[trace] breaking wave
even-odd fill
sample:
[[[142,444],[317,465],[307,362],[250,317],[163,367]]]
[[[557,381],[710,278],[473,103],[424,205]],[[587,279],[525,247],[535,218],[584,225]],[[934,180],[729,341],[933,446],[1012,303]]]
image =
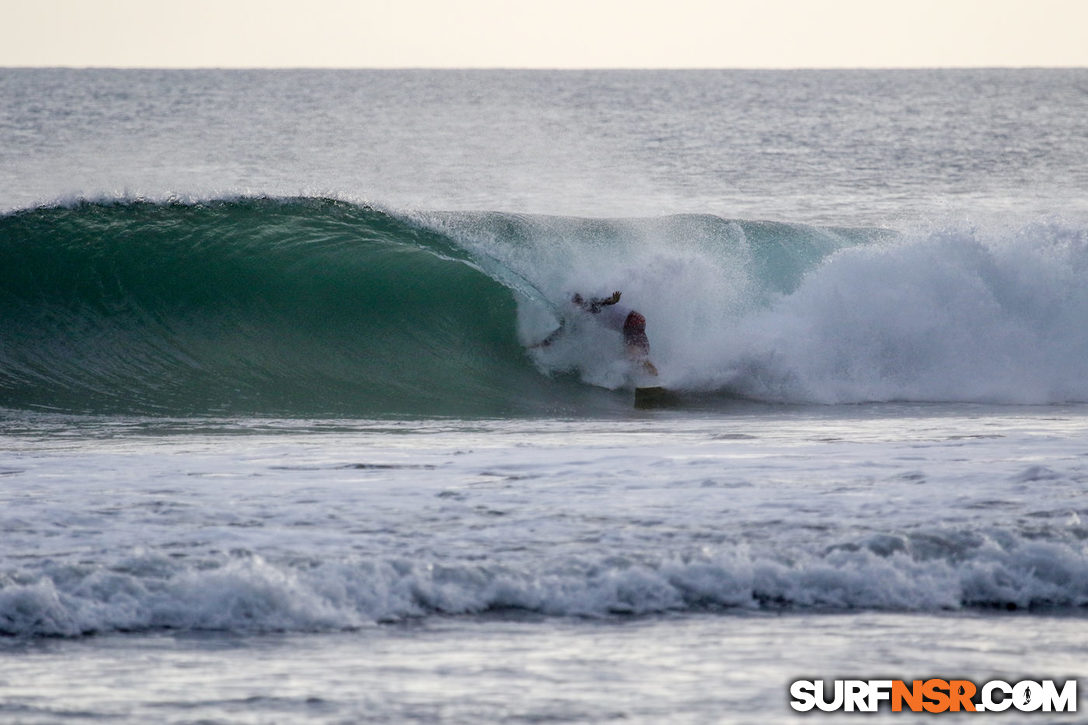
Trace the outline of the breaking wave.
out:
[[[986,235],[973,229],[904,234],[878,229],[825,228],[694,215],[641,219],[591,219],[480,213],[394,213],[325,198],[237,198],[199,202],[91,201],[17,211],[0,218],[0,406],[18,409],[163,415],[266,414],[292,416],[331,416],[600,414],[628,408],[634,379],[618,335],[577,316],[566,302],[574,290],[596,295],[622,289],[624,302],[644,313],[660,383],[696,398],[721,394],[773,401],[831,403],[897,400],[1040,403],[1088,401],[1088,231],[1051,223]],[[532,347],[563,321],[565,334],[547,348]]]
[[[0,633],[17,636],[77,636],[95,633],[161,630],[257,632],[274,631],[333,631],[438,615],[471,615],[516,610],[537,615],[599,618],[679,612],[818,611],[868,610],[901,611],[1080,609],[1088,604],[1088,554],[1082,540],[1032,540],[1010,531],[937,531],[895,535],[876,535],[811,553],[776,554],[739,547],[726,551],[656,559],[590,556],[528,565],[524,562],[361,559],[271,561],[246,551],[192,564],[160,554],[137,552],[112,564],[47,564],[39,571],[12,571],[0,578]]]

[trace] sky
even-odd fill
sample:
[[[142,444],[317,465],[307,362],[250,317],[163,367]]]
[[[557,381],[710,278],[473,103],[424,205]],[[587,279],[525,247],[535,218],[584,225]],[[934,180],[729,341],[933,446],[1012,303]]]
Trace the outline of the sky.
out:
[[[701,68],[1088,67],[1088,0],[13,0],[0,0],[0,66],[148,67],[541,68]]]

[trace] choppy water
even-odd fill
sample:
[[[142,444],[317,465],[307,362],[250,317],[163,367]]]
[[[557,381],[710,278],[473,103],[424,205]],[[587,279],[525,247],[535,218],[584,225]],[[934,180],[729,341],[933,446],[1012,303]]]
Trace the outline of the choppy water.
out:
[[[1077,678],[1088,589],[1085,516],[1088,217],[1088,75],[1085,71],[677,72],[161,72],[2,70],[0,78],[0,481],[0,719],[16,722],[103,721],[789,721],[788,682],[801,677]],[[659,381],[682,394],[667,409],[633,409],[634,375],[618,338],[566,304],[572,291],[612,292],[645,314]],[[566,334],[546,349],[528,347],[563,323]]]

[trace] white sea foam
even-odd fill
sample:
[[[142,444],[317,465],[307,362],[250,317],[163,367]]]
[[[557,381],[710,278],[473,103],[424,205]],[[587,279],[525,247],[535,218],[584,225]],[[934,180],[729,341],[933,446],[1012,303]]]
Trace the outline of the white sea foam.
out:
[[[819,242],[819,230],[783,226],[755,246],[750,234],[761,230],[722,220],[702,227],[683,221],[616,224],[608,244],[538,233],[535,244],[547,251],[529,261],[511,257],[554,300],[568,319],[567,333],[554,348],[534,353],[545,370],[577,370],[586,382],[613,388],[629,384],[618,334],[609,333],[561,302],[574,290],[597,294],[622,289],[624,302],[644,313],[655,361],[667,386],[690,390],[726,390],[759,399],[788,402],[847,403],[902,400],[1043,404],[1088,401],[1088,288],[1082,282],[1088,266],[1088,228],[1054,223],[990,230],[960,229],[920,232],[858,245],[825,233],[829,241]],[[539,339],[556,323],[527,303],[521,319],[523,340]],[[552,235],[577,235],[576,231],[559,227]],[[497,243],[487,249],[500,255]]]
[[[0,587],[0,630],[11,635],[77,635],[96,632],[166,629],[232,631],[327,631],[435,615],[458,615],[512,609],[554,616],[604,617],[667,612],[767,608],[793,611],[858,609],[908,611],[955,610],[965,608],[1078,608],[1088,604],[1088,550],[1080,543],[1032,541],[1008,532],[968,535],[971,546],[951,545],[945,556],[923,557],[907,536],[888,554],[863,545],[817,553],[785,552],[756,554],[744,546],[709,555],[636,561],[621,556],[535,563],[535,569],[491,563],[356,559],[312,564],[273,563],[256,554],[193,565],[173,563],[156,555],[134,558],[123,566],[96,566],[10,575]]]
[[[921,612],[1039,607],[1070,611],[1088,605],[1088,550],[1075,494],[1088,478],[1083,457],[1082,409],[988,413],[984,410],[938,409],[930,413],[903,407],[882,411],[761,411],[730,416],[563,422],[324,423],[311,429],[299,423],[187,422],[120,421],[29,416],[5,439],[10,452],[3,496],[5,546],[0,563],[0,631],[22,637],[120,631],[338,631],[392,621],[513,610],[551,617],[607,618],[668,612],[891,610]],[[61,434],[75,424],[88,435],[71,438]]]
[[[764,311],[740,321],[728,341],[719,342],[720,365],[712,379],[758,397],[823,402],[855,402],[895,400],[1047,403],[1088,400],[1088,290],[1082,280],[1088,264],[1088,231],[1051,226],[1032,226],[992,239],[970,231],[912,236],[898,243],[841,251],[809,274],[798,291]],[[689,379],[698,381],[700,374],[691,371]]]

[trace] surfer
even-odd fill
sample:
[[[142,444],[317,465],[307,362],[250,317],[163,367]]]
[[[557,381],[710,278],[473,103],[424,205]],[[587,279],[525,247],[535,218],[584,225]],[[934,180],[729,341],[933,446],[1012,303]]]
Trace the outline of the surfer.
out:
[[[592,314],[606,327],[622,333],[627,354],[629,358],[640,364],[643,370],[650,375],[657,375],[656,368],[649,359],[649,341],[645,331],[646,319],[641,313],[622,305],[618,304],[621,297],[621,291],[615,291],[610,297],[585,299],[580,293],[575,293],[570,300],[583,311]],[[549,346],[563,331],[564,323],[561,321],[560,327],[533,347]]]

